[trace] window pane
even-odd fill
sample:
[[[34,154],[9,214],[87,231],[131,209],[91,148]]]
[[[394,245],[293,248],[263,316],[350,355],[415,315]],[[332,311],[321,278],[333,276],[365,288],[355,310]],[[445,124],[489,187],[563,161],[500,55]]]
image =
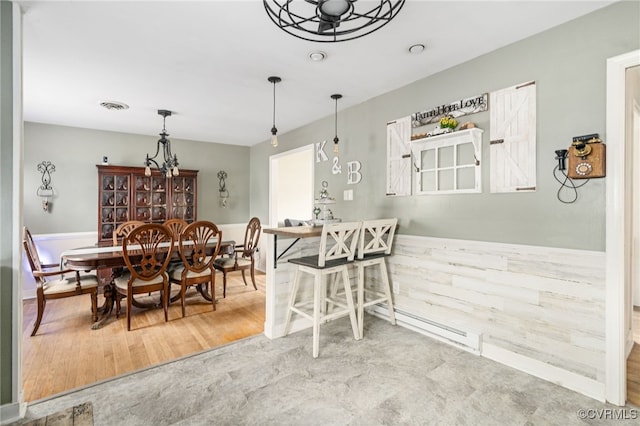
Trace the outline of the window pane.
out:
[[[438,170],[438,190],[442,191],[447,190],[454,190],[454,169],[449,169],[447,170]]]
[[[430,171],[432,172],[425,172],[421,173],[421,191],[434,191],[437,189],[436,186],[435,176],[436,176],[434,171]]]
[[[441,147],[438,151],[438,168],[449,167],[454,167],[454,148],[452,145],[447,147]]]
[[[456,170],[457,174],[457,189],[463,190],[468,189],[475,189],[475,171],[474,167],[469,167],[459,168]]]
[[[457,165],[466,165],[475,164],[474,151],[472,143],[465,143],[457,146],[458,151],[457,152]]]
[[[435,164],[435,149],[429,149],[427,150],[423,150],[421,153],[421,160],[422,168],[423,170],[428,169],[433,169],[436,167]]]

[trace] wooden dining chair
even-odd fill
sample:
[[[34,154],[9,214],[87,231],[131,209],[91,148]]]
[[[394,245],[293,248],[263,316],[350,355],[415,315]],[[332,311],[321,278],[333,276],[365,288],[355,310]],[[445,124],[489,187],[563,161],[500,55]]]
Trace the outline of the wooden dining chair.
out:
[[[122,240],[123,255],[128,272],[114,279],[116,292],[121,297],[117,297],[117,314],[120,310],[120,298],[127,298],[127,330],[131,330],[131,313],[134,295],[159,291],[162,295],[162,306],[164,310],[165,322],[168,321],[169,278],[166,270],[173,250],[174,242],[172,231],[160,224],[144,224],[135,228],[126,236]]]
[[[121,224],[114,230],[113,235],[113,245],[116,246],[120,245],[123,237],[125,237],[130,234],[131,231],[137,227],[145,224],[145,222],[134,220],[128,221]]]
[[[216,310],[215,293],[215,270],[213,266],[214,259],[218,256],[221,244],[222,233],[214,223],[207,221],[196,221],[187,226],[181,233],[178,240],[178,249],[182,263],[170,271],[170,281],[180,285],[180,290],[182,313],[182,317],[185,317],[185,309],[186,291],[189,286],[198,286],[200,292],[205,296],[203,288],[205,284],[210,283],[210,297],[214,311]]]
[[[184,219],[176,218],[166,220],[163,224],[165,226],[171,230],[174,236],[174,240],[178,242],[181,231],[189,225]]]
[[[289,334],[290,330],[292,314],[295,313],[313,321],[313,357],[317,359],[319,352],[319,333],[321,324],[345,316],[350,317],[353,334],[356,340],[360,339],[359,329],[349,276],[349,265],[353,263],[360,230],[361,222],[338,223],[324,224],[320,239],[319,254],[288,260],[297,266],[288,304],[284,335]],[[340,294],[344,300],[328,295],[326,277],[340,278],[345,292]],[[309,274],[313,276],[312,296],[310,300],[305,298],[311,291],[301,291],[301,285],[304,281],[303,274]]]
[[[359,240],[357,257],[355,261],[357,269],[357,313],[360,337],[363,337],[363,326],[364,308],[380,303],[386,303],[389,321],[392,325],[396,324],[392,294],[386,264],[386,258],[390,255],[397,223],[397,217],[387,219],[369,220],[363,221]],[[377,275],[371,275],[365,286],[365,269],[378,266]]]
[[[231,272],[238,271],[242,271],[242,276],[245,286],[247,286],[245,271],[249,270],[254,289],[257,290],[255,279],[255,257],[261,232],[261,224],[259,218],[253,217],[248,223],[245,232],[244,240],[243,244],[235,246],[233,252],[215,259],[214,262],[214,267],[223,273],[223,297],[226,297],[227,274]]]
[[[43,264],[40,259],[37,248],[34,242],[31,234],[27,227],[23,227],[23,246],[34,278],[36,282],[37,310],[37,316],[31,336],[36,334],[42,319],[47,300],[63,298],[86,294],[91,294],[91,309],[93,322],[97,322],[97,298],[98,280],[95,275],[82,275],[77,271],[66,269],[61,269],[59,263],[51,264]],[[55,280],[51,280],[52,277],[59,277]]]

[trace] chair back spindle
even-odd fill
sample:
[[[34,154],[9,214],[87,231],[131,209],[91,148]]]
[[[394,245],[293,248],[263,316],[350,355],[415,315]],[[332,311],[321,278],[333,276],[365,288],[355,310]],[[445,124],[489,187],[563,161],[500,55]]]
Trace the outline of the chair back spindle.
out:
[[[327,261],[345,259],[348,261],[353,261],[355,256],[358,240],[358,236],[360,228],[359,223],[345,222],[347,223],[338,223],[324,224],[320,242],[318,262],[318,267],[324,267]]]
[[[113,235],[113,245],[116,246],[120,245],[121,238],[127,236],[136,228],[144,224],[145,223],[141,221],[134,220],[132,221],[128,221],[121,224],[114,230]]]
[[[188,223],[183,219],[176,218],[167,220],[162,224],[171,230],[173,234],[175,242],[179,240],[182,230],[188,226]]]
[[[358,251],[358,259],[362,259],[368,255],[379,254],[390,255],[397,222],[397,218],[388,219],[368,220],[363,222],[362,229],[359,240]]]

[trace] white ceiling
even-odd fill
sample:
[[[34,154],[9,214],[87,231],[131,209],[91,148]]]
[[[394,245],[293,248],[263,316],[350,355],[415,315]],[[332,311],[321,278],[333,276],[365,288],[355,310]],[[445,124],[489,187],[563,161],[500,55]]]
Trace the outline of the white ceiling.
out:
[[[23,6],[24,90],[24,120],[29,121],[157,136],[163,125],[157,109],[170,109],[175,114],[167,119],[166,127],[172,138],[187,139],[250,146],[268,140],[272,124],[273,104],[273,86],[266,79],[273,74],[283,79],[276,87],[276,124],[280,134],[334,113],[335,104],[330,95],[337,92],[343,95],[337,106],[341,110],[600,8],[614,1],[428,1],[408,0],[396,18],[380,30],[357,40],[335,43],[310,42],[298,39],[282,31],[271,22],[260,0],[232,1],[15,1]],[[98,106],[101,101],[118,101],[130,105],[129,110],[115,111]],[[314,50],[323,50],[329,56],[322,63],[312,62],[307,56]],[[428,48],[420,55],[409,55],[408,46],[421,42]]]

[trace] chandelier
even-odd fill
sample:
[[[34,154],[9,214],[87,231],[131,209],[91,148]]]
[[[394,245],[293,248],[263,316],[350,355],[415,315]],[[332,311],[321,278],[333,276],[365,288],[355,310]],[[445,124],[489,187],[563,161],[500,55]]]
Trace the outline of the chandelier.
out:
[[[385,25],[395,17],[404,4],[406,0],[391,0],[369,1],[345,0],[263,0],[264,7],[271,20],[284,31],[303,40],[319,42],[337,42],[355,39],[371,33]]]
[[[170,140],[166,137],[170,135],[166,132],[165,125],[166,117],[171,116],[172,112],[168,110],[158,110],[158,114],[163,117],[163,128],[160,134],[161,138],[157,142],[157,147],[155,155],[151,158],[147,153],[145,161],[145,176],[151,176],[151,171],[150,167],[152,163],[158,168],[163,175],[169,178],[173,176],[178,176],[179,174],[177,155],[173,155],[171,152],[171,145]],[[164,161],[161,165],[155,160],[158,156],[162,147]]]

